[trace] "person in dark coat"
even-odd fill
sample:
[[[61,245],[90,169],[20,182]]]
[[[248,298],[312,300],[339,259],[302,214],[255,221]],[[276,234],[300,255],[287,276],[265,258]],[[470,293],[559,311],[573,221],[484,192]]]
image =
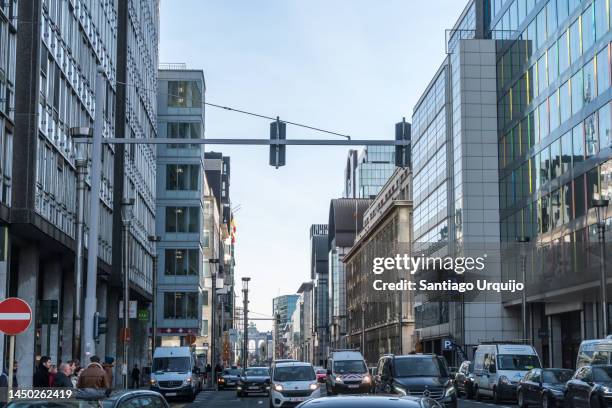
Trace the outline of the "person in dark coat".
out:
[[[131,388],[135,389],[139,388],[140,380],[140,371],[137,364],[135,364],[131,372]]]
[[[58,371],[55,377],[54,382],[54,387],[65,388],[74,388],[70,377],[72,373],[72,369],[68,363],[61,363]]]
[[[39,364],[35,373],[33,377],[33,387],[39,387],[46,388],[50,386],[49,380],[50,378],[50,374],[49,370],[52,365],[52,362],[49,356],[42,356],[39,361]]]

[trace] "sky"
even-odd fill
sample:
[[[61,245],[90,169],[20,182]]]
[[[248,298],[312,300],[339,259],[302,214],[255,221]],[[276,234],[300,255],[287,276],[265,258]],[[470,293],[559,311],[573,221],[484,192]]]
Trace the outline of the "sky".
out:
[[[405,117],[409,122],[415,104],[444,58],[445,30],[452,27],[467,2],[461,0],[161,0],[160,63],[186,63],[189,69],[203,69],[206,82],[206,101],[351,135],[355,139],[394,139],[394,123]],[[272,316],[272,297],[296,292],[302,282],[309,281],[309,229],[311,224],[328,223],[330,200],[342,196],[344,170],[348,147],[317,147],[287,146],[287,166],[276,169],[268,165],[268,146],[206,146],[206,150],[220,151],[231,157],[230,199],[237,208],[236,287],[238,294],[243,276],[250,276],[249,307],[252,317]],[[207,106],[205,138],[269,138],[269,121]],[[287,138],[335,138],[329,135],[288,125]],[[257,321],[259,330],[271,330],[272,322]]]

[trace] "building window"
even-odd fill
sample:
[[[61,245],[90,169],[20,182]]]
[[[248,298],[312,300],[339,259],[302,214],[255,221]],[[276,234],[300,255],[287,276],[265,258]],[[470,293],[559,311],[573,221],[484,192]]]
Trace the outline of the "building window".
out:
[[[168,107],[189,108],[202,108],[202,97],[198,82],[194,81],[168,81]]]
[[[202,126],[200,122],[167,122],[167,137],[173,139],[201,139],[201,134]],[[175,144],[171,144],[167,147],[174,148],[199,147],[199,144],[183,145]]]
[[[166,167],[166,189],[169,191],[198,191],[199,189],[198,177],[200,172],[200,166],[193,164],[168,164]]]
[[[202,320],[202,335],[204,336],[208,336],[209,332],[209,324],[208,320]]]
[[[198,309],[198,292],[164,292],[164,319],[197,319]]]
[[[595,32],[597,39],[602,38],[607,32],[609,28],[609,18],[606,4],[607,0],[594,0],[595,8]]]
[[[579,23],[580,19],[576,19],[572,24],[569,29],[570,39],[570,45],[569,49],[570,53],[570,64],[578,60],[582,52],[580,38],[580,27]]]
[[[210,230],[205,229],[204,231],[203,229],[202,242],[202,246],[205,248],[209,248],[210,246],[210,241],[211,235]]]
[[[199,268],[199,250],[195,249],[165,249],[165,275],[170,276],[197,276]]]
[[[583,105],[584,98],[583,89],[583,82],[582,69],[580,69],[572,76],[570,81],[571,83],[572,105],[572,113],[573,115],[577,113],[582,109]]]
[[[208,290],[207,292],[206,290],[202,292],[202,305],[204,306],[208,306],[209,302],[208,297]]]
[[[599,150],[599,144],[597,131],[597,127],[596,114],[593,114],[585,119],[584,124],[585,134],[586,156],[587,158],[592,156],[596,154]]]
[[[564,31],[557,42],[558,48],[558,56],[559,74],[564,74],[565,70],[569,68],[569,59],[568,40],[568,36],[567,31]]]
[[[592,59],[584,65],[583,71],[584,89],[583,95],[584,99],[584,103],[587,104],[593,100],[595,96],[596,92],[595,75],[595,67],[594,60]]]
[[[610,63],[608,55],[608,48],[607,46],[597,54],[597,82],[598,94],[601,94],[607,90],[610,86]]]
[[[593,12],[593,7],[591,3],[583,13],[581,18],[582,24],[582,47],[583,51],[587,50],[593,46],[595,39],[595,24]]]
[[[199,230],[199,219],[200,207],[166,207],[166,232],[171,233],[197,233]]]

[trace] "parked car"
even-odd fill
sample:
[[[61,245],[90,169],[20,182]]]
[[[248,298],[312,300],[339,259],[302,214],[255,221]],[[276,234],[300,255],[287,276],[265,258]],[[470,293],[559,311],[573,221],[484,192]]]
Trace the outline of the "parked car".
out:
[[[236,388],[240,379],[240,369],[236,368],[229,368],[223,370],[221,374],[217,380],[219,390],[229,389],[232,388]]]
[[[563,407],[564,396],[567,382],[572,378],[574,371],[569,369],[558,369],[554,368],[548,369],[538,369],[530,370],[519,383],[517,389],[517,399],[519,407],[526,408],[530,405],[540,405],[544,408]]]
[[[321,388],[319,384],[316,380],[315,372],[311,364],[302,362],[287,362],[276,364],[271,381],[271,386],[269,396],[269,403],[271,408],[288,407],[294,407],[307,400],[321,396]]]
[[[197,367],[195,355],[190,347],[156,347],[153,359],[152,371],[150,381],[150,389],[160,393],[166,397],[185,397],[192,402],[201,389],[201,378],[199,370]]]
[[[316,378],[317,376],[317,381],[320,383],[324,383],[326,382],[327,372],[324,367],[314,367]]]
[[[270,375],[268,367],[250,367],[243,371],[237,386],[237,396],[239,397],[248,396],[249,393],[263,393],[268,394],[270,387]]]
[[[612,405],[612,365],[595,365],[591,366],[584,366],[578,369],[571,380],[567,382],[566,386],[565,401],[570,408],[601,408],[607,406]]]
[[[473,399],[474,371],[474,364],[470,361],[464,361],[460,366],[454,378],[455,379],[454,383],[457,390],[458,396],[465,395],[469,399]]]
[[[518,383],[529,370],[542,367],[536,350],[530,345],[518,344],[482,344],[477,347],[474,357],[474,398],[479,401],[483,396],[490,396],[496,404],[504,400],[515,400]]]
[[[83,400],[83,394],[77,398],[58,400],[25,399],[13,400],[5,408],[41,408],[56,407],[79,408],[127,408],[140,407],[169,408],[168,404],[162,395],[156,392],[145,390],[124,390],[114,392],[107,396],[105,392],[91,393]]]
[[[363,355],[357,351],[334,351],[329,356],[327,362],[327,374],[326,385],[327,395],[355,393],[367,393],[371,392],[372,378],[370,375]]]
[[[441,404],[431,398],[405,397],[400,398],[396,396],[368,396],[363,395],[359,396],[345,396],[341,398],[325,397],[314,400],[310,400],[301,404],[298,408],[388,408],[442,408]]]
[[[378,364],[375,390],[376,394],[396,394],[402,396],[411,396],[431,398],[449,408],[457,408],[457,396],[455,388],[449,374],[445,361],[442,357],[431,354],[413,354],[404,356],[386,355],[381,358]]]

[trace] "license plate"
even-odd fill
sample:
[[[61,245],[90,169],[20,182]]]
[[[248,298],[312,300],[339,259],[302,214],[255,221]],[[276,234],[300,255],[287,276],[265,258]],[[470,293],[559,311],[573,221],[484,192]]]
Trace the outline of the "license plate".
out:
[[[288,399],[290,400],[288,401],[293,402],[300,402],[305,400],[305,398],[301,397],[293,397]]]
[[[227,382],[227,385],[233,385],[236,383],[232,382]]]
[[[359,385],[349,385],[348,388],[355,389],[359,387]]]
[[[257,390],[260,388],[256,386],[251,386],[247,389],[253,390]]]
[[[174,392],[170,392],[172,393],[165,393],[166,396],[175,396],[178,394]]]

